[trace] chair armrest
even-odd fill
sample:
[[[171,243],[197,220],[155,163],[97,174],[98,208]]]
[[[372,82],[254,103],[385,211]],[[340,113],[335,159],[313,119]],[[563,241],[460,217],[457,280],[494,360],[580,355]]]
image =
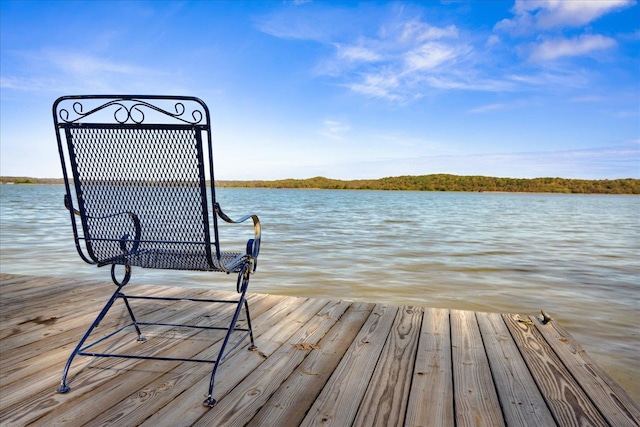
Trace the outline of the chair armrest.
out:
[[[126,211],[98,217],[91,216],[87,216],[87,218],[94,219],[105,219],[122,215],[129,215],[133,222],[135,230],[135,235],[133,241],[133,248],[129,251],[126,247],[126,243],[129,239],[129,234],[125,233],[120,240],[120,247],[124,255],[136,252],[140,243],[141,233],[141,225],[139,217],[135,213]],[[71,204],[67,195],[64,196],[64,203],[66,208],[71,211],[72,209]],[[74,208],[72,212],[76,215],[81,216],[81,212]]]
[[[71,206],[69,198],[69,196],[65,194],[64,199],[64,204],[67,210],[71,210]],[[73,208],[73,213],[76,215],[80,216],[80,212],[78,210],[74,209]]]
[[[232,219],[223,212],[218,202],[216,202],[214,206],[215,213],[223,220],[228,223],[239,224],[251,218],[253,220],[254,230],[254,239],[250,239],[247,243],[246,254],[255,260],[257,259],[260,250],[261,236],[261,227],[259,219],[257,215],[245,215],[236,220]],[[255,262],[254,264],[254,271],[255,269]]]

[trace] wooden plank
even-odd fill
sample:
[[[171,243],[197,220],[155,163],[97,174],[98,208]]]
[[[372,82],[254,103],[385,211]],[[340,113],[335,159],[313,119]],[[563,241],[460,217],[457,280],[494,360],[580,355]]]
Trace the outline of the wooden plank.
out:
[[[37,420],[38,424],[52,426],[65,424],[67,419],[73,419],[76,424],[112,425],[127,424],[133,420],[122,415],[135,408],[138,401],[157,397],[148,385],[164,373],[187,367],[186,362],[164,361],[141,361],[116,377],[110,374],[108,380],[97,382],[99,374],[90,379],[91,388],[82,390],[87,395],[80,404],[73,400],[68,400]],[[207,349],[208,355],[201,358],[212,360],[217,354],[225,331],[207,331],[191,330],[185,333],[180,334],[179,339],[154,337],[153,341],[157,349],[154,354],[165,356],[192,358]],[[260,296],[252,303],[258,315],[272,307],[264,296]],[[230,316],[225,317],[212,322],[200,315],[198,324],[211,324],[225,327],[229,324]],[[199,364],[205,372],[210,373],[213,365],[209,364]],[[224,311],[230,315],[234,307],[229,305]],[[81,381],[71,392],[77,392],[82,385]],[[125,397],[134,396],[124,401],[129,405],[121,403]],[[199,405],[202,400],[196,399],[192,402]],[[115,407],[116,411],[104,410]],[[91,399],[90,395],[98,398]]]
[[[449,314],[449,310],[441,309],[425,308],[423,317],[411,389],[407,406],[406,427],[417,427],[422,426],[443,427],[454,426],[453,389],[453,384],[451,360],[451,348]]]
[[[89,307],[94,307],[95,300],[106,302],[117,288],[113,283],[102,281],[78,281],[78,283],[70,281],[57,280],[36,295],[20,296],[13,294],[8,298],[2,298],[8,307],[2,309],[0,315],[3,321],[13,319],[17,317],[38,316],[43,309],[54,310],[61,310],[65,312],[81,311]],[[122,290],[125,294],[136,293],[152,295],[156,292],[165,291],[176,287],[139,285],[131,283]]]
[[[63,367],[66,360],[87,326],[88,325],[82,325],[81,329],[71,337],[71,341],[65,350],[62,354],[58,351],[54,352],[60,357],[53,369],[45,369],[37,374],[38,380],[33,383],[33,386],[39,385],[52,390],[56,382],[59,382]],[[154,303],[151,307],[151,311],[144,316],[147,320],[155,322],[171,320],[173,315],[173,320],[180,322],[186,321],[193,316],[192,311],[199,303],[188,303],[187,310],[179,313],[174,310],[158,310],[157,305],[159,303]],[[2,393],[3,397],[0,403],[3,407],[10,404],[27,391],[23,385],[17,383],[2,388]],[[105,329],[110,332],[116,324],[123,325],[122,319],[117,316],[110,322],[104,321],[101,325],[101,331]],[[71,373],[81,370],[84,365],[93,358],[79,357],[74,362]],[[135,340],[125,338],[127,342],[132,342],[135,347]],[[96,331],[99,337],[105,332]],[[198,294],[202,294],[205,290],[197,290]],[[125,323],[129,321],[128,314],[125,319]],[[92,313],[92,318],[95,317],[96,313]],[[36,393],[32,388],[31,393]],[[191,292],[192,297],[195,293]],[[51,359],[53,364],[55,360]],[[47,386],[50,382],[51,386]]]
[[[189,363],[184,363],[171,370],[165,369],[151,381],[130,393],[119,393],[121,400],[110,407],[105,407],[103,412],[91,420],[92,425],[138,425],[170,403],[175,406],[176,402],[193,410],[203,413],[208,410],[200,405],[205,397],[213,365],[208,365]],[[216,392],[224,379],[224,372],[228,370],[238,370],[239,366],[247,366],[247,359],[257,365],[262,358],[259,352],[247,351],[246,346],[240,346],[223,362],[216,378]],[[251,304],[253,322],[260,322],[267,318],[271,318],[271,310],[286,297],[264,295],[259,304]],[[201,351],[194,356],[205,359],[214,357],[217,353],[219,345],[212,346],[197,337],[185,343],[185,347],[191,347]],[[255,339],[258,346],[264,337],[258,330],[254,330]],[[298,304],[305,299],[298,299]],[[163,425],[169,421],[165,418]]]
[[[156,375],[151,375],[147,378],[142,377],[150,368],[143,364],[135,368],[141,372],[130,372],[126,375],[133,374],[132,378],[126,377],[127,383],[131,382],[131,387],[114,390],[112,404],[98,409],[91,420],[91,425],[137,425],[170,403],[181,402],[189,407],[201,411],[205,410],[201,404],[206,394],[213,365],[185,362],[173,366],[164,364],[161,371],[156,371]],[[217,356],[221,343],[207,339],[209,332],[203,332],[185,340],[181,346],[181,354],[202,359],[211,359]],[[221,374],[230,369],[235,370],[237,366],[245,363],[246,358],[256,361],[262,359],[258,352],[247,351],[247,345],[241,345],[232,352],[221,366],[216,379],[216,387],[220,384]],[[254,322],[270,316],[274,306],[282,301],[283,297],[261,295],[256,303],[255,299],[251,301],[252,317]],[[260,344],[260,333],[254,329],[255,341]],[[96,394],[102,395],[99,389]]]
[[[342,301],[334,301],[314,316],[260,366],[260,369],[253,372],[219,403],[196,422],[193,426],[208,426],[216,423],[223,419],[228,426],[244,426],[250,421],[269,398],[307,356],[348,308],[350,303]]]
[[[60,304],[52,303],[51,307],[44,307],[39,316],[43,321],[34,320],[30,314],[24,322],[22,326],[29,324],[29,329],[24,331],[13,330],[10,335],[3,336],[2,362],[0,362],[0,366],[5,366],[9,363],[13,363],[11,353],[18,353],[21,360],[30,350],[23,347],[33,343],[41,343],[43,339],[51,337],[48,349],[55,348],[55,343],[59,341],[53,335],[78,329],[79,340],[83,333],[93,322],[103,306],[111,296],[111,292],[97,294],[86,302],[79,302],[72,299]],[[105,324],[115,318],[130,318],[122,301],[117,301],[112,308],[104,322]],[[177,288],[160,288],[153,295],[158,296],[168,296],[173,297],[184,295],[184,291],[180,292]],[[142,303],[137,302],[131,302],[135,314],[137,307],[147,308],[150,304],[156,307],[168,307],[167,303],[146,301]],[[197,293],[191,292],[191,297],[197,297],[206,291],[200,289]]]
[[[50,293],[31,298],[28,305],[20,303],[14,312],[3,310],[0,315],[2,319],[3,338],[7,335],[3,331],[11,325],[33,323],[45,325],[56,322],[46,322],[52,317],[58,319],[64,315],[71,316],[79,312],[100,310],[97,306],[106,302],[116,288],[107,282],[97,283],[85,290],[79,289],[67,289],[67,283],[58,283]],[[158,287],[156,291],[175,292],[175,288],[169,287]],[[38,316],[42,317],[41,321],[34,321]],[[138,286],[139,288],[144,290],[148,287]]]
[[[94,287],[91,291],[83,292],[65,292],[64,295],[50,295],[39,296],[32,299],[30,304],[20,304],[20,307],[12,311],[1,309],[0,321],[2,322],[2,331],[0,337],[3,340],[21,333],[23,329],[33,330],[33,325],[28,325],[31,323],[45,327],[56,323],[57,320],[64,315],[71,315],[88,309],[95,306],[97,300],[102,300],[106,302],[110,295],[105,292],[105,287]]]
[[[0,368],[4,371],[13,370],[21,366],[28,366],[33,363],[32,359],[38,359],[37,364],[42,368],[46,367],[43,357],[47,359],[49,354],[56,353],[61,349],[69,353],[95,319],[106,299],[94,302],[94,306],[84,312],[63,315],[58,322],[44,329],[38,327],[9,339],[3,339],[3,345],[7,345],[0,362]],[[110,312],[101,323],[100,330],[104,331],[129,322],[130,318],[123,303],[118,301],[118,305],[113,307]],[[142,320],[160,310],[171,310],[166,302],[147,301],[143,304],[134,304],[134,313]],[[159,289],[156,295],[174,297],[185,293],[178,288]],[[204,289],[188,294],[194,297],[204,295]],[[49,316],[50,312],[45,312],[45,317]]]
[[[106,282],[90,280],[75,280],[52,278],[45,277],[41,278],[26,276],[30,278],[20,284],[21,288],[16,288],[15,291],[9,292],[5,289],[2,289],[2,299],[0,299],[0,309],[3,316],[19,313],[33,305],[40,304],[44,301],[62,301],[71,294],[77,294],[90,293],[97,289],[106,289]],[[114,288],[111,292],[116,288],[112,285],[110,285]]]
[[[522,318],[518,315],[502,315],[528,367],[556,421],[558,425],[577,426],[609,426],[607,422],[593,405],[591,401],[564,366],[562,362],[530,320]]]
[[[174,426],[223,424],[276,425],[380,425],[433,426],[494,424],[495,413],[508,425],[615,425],[639,427],[640,407],[602,368],[598,367],[571,336],[556,322],[544,325],[534,317],[424,309],[424,315],[371,304],[260,295],[250,295],[258,353],[237,348],[218,373],[214,395],[221,402],[213,411],[200,406],[208,386],[211,364],[79,358],[72,367],[73,388],[66,396],[53,393],[68,355],[87,325],[72,321],[88,316],[93,320],[105,297],[95,298],[102,292],[111,293],[111,283],[0,274],[1,307],[8,308],[11,316],[0,310],[0,425],[57,425],[62,424]],[[173,330],[154,334],[147,347],[170,356],[209,358],[218,348],[212,331],[187,332]],[[182,303],[190,310],[159,310],[163,303],[147,302],[150,321],[217,322],[221,317],[211,316],[205,303]],[[133,284],[143,294],[163,293],[221,299],[231,294],[209,289],[159,287]],[[144,348],[125,336],[112,344],[136,351]],[[125,312],[120,309],[100,327],[120,322]],[[66,303],[67,317],[57,315]],[[306,344],[311,347],[294,348],[292,344]],[[59,318],[48,324],[46,316]]]
[[[485,350],[476,317],[474,312],[457,310],[452,310],[450,314],[454,387],[454,399],[456,426],[487,426],[492,427],[503,426],[504,422]]]
[[[259,352],[246,352],[234,355],[233,361],[234,365],[233,369],[222,369],[217,375],[214,396],[219,402],[223,402],[228,394],[245,378],[260,367],[310,319],[328,304],[329,300],[313,299],[306,300],[300,298],[288,297],[273,311],[281,311],[281,315],[273,317],[268,321],[256,320],[253,328],[261,333],[258,343]],[[197,395],[199,400],[194,401],[195,396],[192,392],[189,398],[176,399],[169,402],[142,423],[141,426],[151,426],[155,427],[159,425],[184,426],[190,426],[211,409],[205,408],[200,404],[206,395]],[[209,376],[203,375],[199,381],[192,386],[191,390],[208,390]]]
[[[615,382],[606,371],[596,364],[577,341],[559,324],[554,321],[543,324],[541,319],[530,315],[531,320],[550,346],[560,358],[576,380],[585,391],[603,416],[613,426],[640,426],[640,405],[632,399],[620,385]]]
[[[74,405],[82,403],[83,405],[100,404],[101,399],[85,399],[83,394],[88,393],[97,388],[103,383],[114,380],[119,384],[133,384],[126,382],[126,378],[118,375],[114,379],[114,372],[133,369],[136,364],[141,362],[137,360],[126,360],[110,358],[106,359],[98,359],[87,357],[78,357],[75,361],[69,379],[72,388],[67,394],[56,394],[53,390],[60,378],[61,371],[48,372],[52,378],[43,378],[39,382],[27,383],[28,387],[16,390],[3,399],[2,405],[21,402],[28,395],[33,406],[28,408],[17,406],[4,411],[3,416],[12,421],[29,422],[34,421],[62,407],[66,404]],[[124,336],[118,341],[123,348],[113,347],[111,351],[128,351],[136,347],[143,347],[147,354],[161,353],[171,347],[179,344],[180,340],[152,339],[141,345],[129,336]],[[193,309],[198,303],[185,303],[188,309],[172,313],[168,316],[153,318],[153,321],[162,321],[186,323],[199,311]],[[138,387],[138,383],[133,386]]]
[[[345,313],[318,344],[318,348],[314,349],[269,399],[262,408],[248,424],[249,427],[299,425],[318,395],[358,333],[374,307],[374,304],[366,303],[353,303]]]
[[[411,384],[423,314],[422,309],[418,307],[400,307],[364,398],[353,425],[366,427],[376,425],[398,426],[404,423]]]
[[[534,427],[555,425],[555,421],[532,377],[501,316],[496,313],[476,313],[492,374],[502,409],[505,421],[508,426],[530,426]]]
[[[0,276],[0,294],[3,298],[3,301],[6,297],[20,299],[24,293],[30,293],[39,288],[41,292],[49,292],[46,290],[56,283],[66,283],[71,281],[67,278],[46,277],[27,275],[21,275],[1,273]]]
[[[332,425],[339,426],[351,425],[356,416],[357,412],[382,350],[396,315],[398,307],[385,305],[377,305],[362,328],[351,346],[325,387],[301,424],[303,426],[315,425],[320,424],[326,426]]]
[[[52,350],[45,348],[47,356],[41,356],[41,363],[28,364],[16,363],[2,372],[12,373],[14,377],[22,377],[22,381],[13,381],[0,389],[0,408],[4,409],[15,404],[30,394],[34,395],[40,392],[51,392],[60,382],[62,371],[67,359],[88,325],[86,324],[77,330],[73,330],[73,334],[65,333],[64,338],[70,340],[63,346]],[[172,311],[158,310],[155,306],[144,316],[154,322],[165,321]],[[124,324],[121,318],[101,323],[102,332],[96,331],[98,337],[104,335],[104,330],[111,331],[118,325]],[[78,357],[74,360],[71,373],[80,372],[93,358]],[[192,315],[188,313],[183,313],[175,320],[185,321]],[[38,380],[31,382],[27,382],[27,387],[23,384],[27,379],[35,376]],[[38,360],[38,356],[29,358]],[[37,368],[34,373],[33,364]],[[92,319],[97,314],[92,313]],[[127,323],[130,319],[124,319]],[[52,341],[57,337],[51,337]]]
[[[34,280],[35,286],[42,285],[43,279],[35,282],[36,276],[21,275],[5,273],[0,273],[0,296],[4,296],[8,294],[24,288],[23,283],[29,280]]]

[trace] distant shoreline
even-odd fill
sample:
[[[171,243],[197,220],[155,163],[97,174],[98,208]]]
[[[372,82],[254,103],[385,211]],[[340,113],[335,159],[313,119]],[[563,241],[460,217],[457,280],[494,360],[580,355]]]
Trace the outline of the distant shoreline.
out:
[[[551,193],[574,194],[640,194],[640,179],[627,178],[621,179],[588,180],[557,178],[504,178],[480,176],[464,176],[445,174],[433,174],[431,175],[390,177],[370,180],[341,180],[318,177],[302,179],[229,181],[225,180],[217,181],[215,186],[225,188],[266,188],[289,189],[324,189],[367,190],[422,191],[507,193]],[[64,184],[63,178],[41,178],[1,176],[0,184]]]

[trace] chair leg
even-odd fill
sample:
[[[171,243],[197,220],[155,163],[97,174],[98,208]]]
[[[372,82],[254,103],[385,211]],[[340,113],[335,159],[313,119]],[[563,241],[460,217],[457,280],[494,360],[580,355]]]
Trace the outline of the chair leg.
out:
[[[240,289],[240,297],[237,302],[237,306],[231,322],[226,334],[214,365],[210,379],[210,383],[207,398],[203,401],[203,405],[207,407],[214,407],[218,401],[213,398],[213,391],[216,373],[225,356],[225,350],[231,335],[234,331],[240,314],[243,308],[245,309],[247,320],[247,327],[251,343],[248,350],[254,351],[258,348],[255,346],[248,304],[246,297],[246,293],[248,286],[250,273],[247,265],[239,272],[239,280],[242,280],[242,285]]]
[[[247,303],[246,297],[244,301],[246,315],[247,319],[247,327],[249,330],[249,335],[251,344],[250,345],[248,349],[251,351],[253,351],[257,350],[257,346],[255,345],[252,327],[250,315],[248,301]]]
[[[100,323],[110,309],[117,298],[121,296],[120,290],[122,287],[121,285],[113,294],[92,324],[81,339],[73,351],[68,359],[64,369],[61,381],[61,385],[55,390],[59,393],[64,393],[68,392],[70,388],[67,383],[67,378],[70,367],[75,356],[79,353],[85,342],[93,331]]]
[[[123,300],[131,318],[133,324],[135,328],[138,335],[137,341],[140,342],[144,342],[147,340],[146,339],[142,334],[137,322],[130,305],[126,296],[126,295],[122,294],[122,293],[118,296],[122,297]]]

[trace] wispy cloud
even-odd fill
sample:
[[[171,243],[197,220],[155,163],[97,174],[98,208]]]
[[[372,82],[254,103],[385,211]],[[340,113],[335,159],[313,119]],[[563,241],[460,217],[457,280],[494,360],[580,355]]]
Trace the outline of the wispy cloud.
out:
[[[504,77],[512,81],[517,83],[521,86],[532,87],[541,87],[576,88],[587,87],[590,80],[590,75],[588,70],[576,69],[564,70],[560,69],[550,70],[545,70],[526,73],[511,74]]]
[[[371,97],[381,98],[396,102],[409,102],[421,97],[430,89],[450,88],[454,86],[468,86],[463,82],[456,82],[458,73],[453,69],[460,66],[473,51],[472,47],[464,41],[459,39],[458,29],[454,26],[439,27],[413,19],[387,26],[372,37],[359,39],[354,45],[344,42],[338,45],[334,56],[326,61],[332,75],[345,79],[343,85],[354,92]]]
[[[351,129],[350,125],[343,121],[337,120],[328,119],[323,121],[321,129],[319,133],[323,136],[327,137],[331,139],[343,139],[344,135]]]
[[[464,53],[464,49],[461,49],[457,46],[450,44],[430,41],[419,45],[415,48],[405,53],[404,56],[405,65],[404,72],[407,73],[434,70],[448,62],[453,61]]]
[[[383,59],[381,54],[369,48],[361,46],[353,46],[336,44],[337,56],[342,59],[351,62],[374,62]]]
[[[484,106],[477,107],[470,110],[471,113],[485,113],[493,111],[503,110],[507,108],[506,104],[500,103],[493,103],[495,104],[482,105]]]
[[[83,53],[56,52],[48,51],[43,54],[40,58],[44,61],[50,63],[63,72],[78,75],[92,75],[104,73],[126,75],[133,75],[147,73],[153,73],[154,71],[147,68],[121,62],[112,61],[99,57]]]
[[[314,9],[308,9],[306,4],[300,4],[299,7],[289,8],[260,17],[256,18],[255,24],[258,30],[262,32],[282,39],[305,40],[310,40],[325,43],[331,43],[335,41],[335,34],[342,31],[340,26],[335,25],[335,22],[342,22],[344,19],[344,12],[340,9],[327,9],[320,13],[314,13]]]
[[[0,81],[0,87],[8,90],[25,91],[37,93],[42,92],[52,92],[56,93],[82,91],[102,91],[106,92],[117,91],[124,81],[128,80],[130,85],[142,80],[149,82],[155,78],[165,74],[154,69],[124,62],[108,60],[99,56],[83,53],[72,53],[65,51],[46,50],[35,52],[30,51],[10,52],[14,59],[20,61],[29,72],[18,75],[3,75]]]
[[[343,84],[354,92],[373,97],[396,101],[401,101],[406,98],[406,95],[401,93],[402,89],[399,77],[395,72],[386,72],[382,70],[379,72],[374,72],[362,73],[358,81]]]
[[[40,92],[48,89],[55,85],[56,81],[52,79],[44,78],[30,78],[11,76],[0,76],[0,88],[7,90],[22,91],[20,92],[29,91],[33,91]]]
[[[335,9],[314,14],[300,8],[289,9],[263,18],[257,26],[261,31],[280,38],[288,39],[311,40],[323,45],[334,53],[318,59],[317,74],[335,79],[336,84],[356,94],[386,100],[395,104],[409,104],[435,92],[456,90],[491,92],[527,90],[558,85],[562,87],[576,87],[588,84],[591,77],[588,72],[575,67],[536,68],[537,64],[550,62],[560,59],[595,55],[618,46],[614,38],[598,34],[578,34],[561,36],[563,29],[584,26],[605,15],[625,8],[633,4],[632,0],[591,1],[587,2],[546,0],[537,2],[517,1],[512,9],[513,17],[497,23],[492,34],[481,33],[446,22],[440,23],[408,12],[403,8],[396,6],[386,14],[373,15],[379,18],[369,20],[366,28],[344,29],[348,21],[353,28],[353,10]],[[336,19],[332,26],[329,18]],[[502,61],[509,66],[502,68]]]
[[[423,20],[415,16],[406,16],[399,7],[383,17],[366,32],[347,30],[340,24],[328,25],[326,17],[340,18],[334,22],[353,22],[352,12],[334,9],[315,15],[299,10],[289,10],[266,17],[258,22],[258,27],[261,31],[280,38],[289,39],[312,40],[333,48],[333,54],[320,60],[316,72],[320,75],[330,76],[340,80],[339,85],[347,88],[351,91],[368,97],[385,99],[397,103],[405,103],[423,97],[428,90],[457,87],[471,87],[467,81],[456,81],[462,73],[458,71],[473,53],[473,47],[460,36],[460,30],[454,25],[437,25]]]
[[[518,34],[524,34],[536,31],[572,27],[582,27],[609,13],[626,8],[635,4],[635,0],[600,0],[578,1],[542,0],[538,1],[517,0],[512,10],[515,16],[510,19],[504,19],[497,24],[496,28]]]
[[[617,44],[614,39],[600,35],[583,35],[570,39],[563,39],[565,38],[547,40],[535,46],[532,50],[529,58],[535,61],[553,60],[561,57],[580,56],[586,55],[595,52],[615,47]]]
[[[418,42],[432,40],[437,40],[445,38],[457,38],[459,34],[459,30],[455,25],[451,25],[440,27],[424,22],[414,18],[402,24],[401,25],[401,29],[400,40],[405,41],[413,42],[414,40]]]
[[[615,47],[617,43],[613,38],[598,34],[585,33],[574,36],[559,36],[564,31],[579,31],[596,20],[606,15],[626,8],[636,4],[635,0],[607,0],[573,1],[544,0],[540,1],[516,0],[515,6],[512,8],[513,18],[501,20],[493,27],[496,31],[509,34],[517,39],[521,40],[520,48],[528,57],[531,61],[538,62],[552,61],[561,58],[583,56]],[[527,39],[534,36],[535,40],[530,43]]]

